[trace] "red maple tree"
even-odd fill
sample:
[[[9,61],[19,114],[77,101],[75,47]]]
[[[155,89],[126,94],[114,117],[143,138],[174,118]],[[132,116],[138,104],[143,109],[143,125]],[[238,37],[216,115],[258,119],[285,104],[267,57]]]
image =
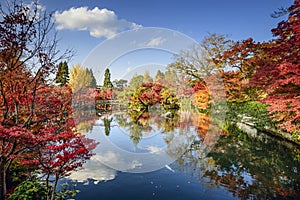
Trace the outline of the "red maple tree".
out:
[[[299,50],[300,46],[300,0],[295,0],[293,5],[288,9],[290,13],[288,19],[279,23],[277,27],[272,30],[275,38],[269,42],[263,45],[263,51],[268,59],[265,59],[261,62],[259,67],[251,80],[251,84],[258,86],[267,93],[267,97],[262,101],[270,105],[268,108],[276,120],[280,123],[280,127],[290,132],[300,132],[300,64],[299,60],[300,54]]]
[[[63,127],[57,124],[47,123],[45,128],[41,129],[36,139],[39,145],[37,148],[32,148],[35,150],[33,154],[32,152],[27,159],[22,161],[22,164],[31,165],[36,165],[42,172],[46,177],[46,186],[48,190],[48,196],[51,200],[55,199],[56,188],[59,179],[63,177],[67,176],[73,171],[81,167],[85,162],[88,159],[93,155],[91,152],[96,146],[98,143],[91,139],[86,138],[79,134],[74,132],[75,126],[73,118],[68,118],[65,123]],[[51,180],[50,176],[54,176],[54,180]],[[53,181],[53,185],[49,184]]]
[[[40,9],[37,1],[34,1],[30,6],[21,1],[19,2],[12,0],[8,10],[0,9],[1,14],[0,25],[0,135],[0,199],[5,199],[7,196],[7,174],[12,163],[17,160],[20,161],[25,157],[35,159],[38,153],[41,159],[51,155],[56,155],[51,165],[46,160],[40,159],[40,167],[45,166],[52,167],[50,172],[55,174],[59,172],[59,176],[63,175],[81,165],[81,163],[90,156],[88,145],[84,143],[84,139],[75,134],[76,130],[74,126],[70,121],[70,116],[72,112],[71,103],[72,96],[70,88],[67,86],[62,87],[54,86],[51,78],[51,74],[55,74],[56,68],[55,64],[68,55],[68,51],[60,55],[56,48],[58,39],[50,37],[53,23],[52,17]]]

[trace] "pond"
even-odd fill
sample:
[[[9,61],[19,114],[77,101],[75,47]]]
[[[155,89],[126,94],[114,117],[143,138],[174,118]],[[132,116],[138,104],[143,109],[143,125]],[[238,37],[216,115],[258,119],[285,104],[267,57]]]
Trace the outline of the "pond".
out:
[[[75,172],[64,181],[77,184],[76,189],[81,190],[74,199],[169,199],[176,200],[189,199],[277,199],[300,199],[300,166],[299,147],[278,139],[274,139],[263,132],[250,135],[234,129],[229,132],[225,132],[217,128],[208,117],[200,113],[181,112],[170,117],[164,116],[158,112],[154,111],[149,113],[143,114],[134,120],[124,112],[103,114],[94,121],[90,127],[86,124],[81,126],[86,130],[86,136],[101,142],[94,151],[95,155],[88,161],[80,171]]]

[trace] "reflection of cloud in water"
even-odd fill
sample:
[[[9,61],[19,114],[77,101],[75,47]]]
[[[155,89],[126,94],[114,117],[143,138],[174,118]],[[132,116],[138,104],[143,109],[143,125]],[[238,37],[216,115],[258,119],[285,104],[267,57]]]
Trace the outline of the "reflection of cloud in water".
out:
[[[121,166],[124,170],[124,171],[128,170],[132,170],[136,168],[142,167],[142,163],[136,160],[131,160],[133,161],[129,162],[125,160],[119,155],[113,152],[109,151],[101,155],[95,155],[89,160],[84,164],[83,169],[80,170],[72,173],[68,178],[74,181],[83,182],[87,183],[89,179],[93,179],[95,184],[99,183],[100,181],[104,181],[113,180],[116,176],[117,171],[103,164],[104,163],[110,164],[114,166],[116,165]]]
[[[98,154],[94,157],[98,160],[109,165],[110,166],[119,166],[119,168],[123,171],[134,170],[132,169],[138,168],[142,166],[142,163],[137,160],[133,159],[134,160],[124,158],[124,156],[123,156],[111,151],[107,151],[107,152],[101,154],[101,155]]]
[[[178,158],[180,154],[181,155],[182,155],[186,152],[190,145],[194,140],[195,136],[193,132],[187,132],[183,135],[178,135],[174,136],[170,142],[167,146],[167,148],[166,153],[170,156],[174,158]]]
[[[88,182],[88,179],[93,179],[95,184],[96,184],[100,181],[104,181],[113,180],[116,176],[116,170],[113,169],[108,167],[100,162],[96,157],[97,156],[94,156],[84,164],[84,168],[78,171],[72,173],[68,178],[69,178],[75,181],[82,182]]]
[[[160,154],[164,152],[164,149],[156,146],[147,146],[146,149],[150,152],[148,153],[155,154]]]

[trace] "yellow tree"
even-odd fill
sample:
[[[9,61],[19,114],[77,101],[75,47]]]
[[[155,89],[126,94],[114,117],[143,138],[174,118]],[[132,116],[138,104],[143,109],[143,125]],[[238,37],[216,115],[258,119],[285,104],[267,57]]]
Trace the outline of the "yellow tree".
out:
[[[72,67],[70,71],[70,77],[69,84],[71,87],[73,92],[75,92],[81,89],[92,87],[96,87],[95,82],[95,78],[93,75],[92,71],[84,67],[79,64],[76,64],[78,65]]]

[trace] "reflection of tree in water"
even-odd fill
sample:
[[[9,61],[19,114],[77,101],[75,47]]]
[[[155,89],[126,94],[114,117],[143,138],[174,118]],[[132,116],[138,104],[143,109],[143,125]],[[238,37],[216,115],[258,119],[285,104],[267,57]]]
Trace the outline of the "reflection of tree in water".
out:
[[[184,111],[179,113],[179,121],[177,124],[177,131],[168,133],[164,139],[168,145],[167,150],[168,155],[175,158],[184,153],[188,150],[193,154],[197,153],[197,156],[190,158],[193,159],[197,159],[201,156],[206,155],[209,150],[213,147],[219,136],[219,129],[210,126],[210,119],[207,115],[195,112],[188,111]],[[186,141],[183,142],[177,138],[181,138]],[[194,149],[193,152],[191,149]],[[198,151],[194,151],[196,149]]]
[[[110,119],[107,117],[103,118],[103,119],[105,130],[106,137],[107,136],[109,136],[111,128],[111,123],[113,120],[113,118],[110,118]]]
[[[98,118],[95,113],[94,109],[84,109],[82,110],[76,110],[76,112],[74,112],[74,118],[76,122],[76,126],[78,131],[83,134],[85,134],[88,132],[92,131],[93,127],[93,126]]]
[[[116,121],[119,126],[124,128],[130,133],[130,137],[134,144],[136,144],[140,141],[142,137],[148,134],[152,131],[158,131],[162,133],[165,133],[173,131],[179,124],[179,116],[175,115],[174,116],[173,118],[167,118],[163,116],[162,115],[159,111],[154,111],[156,112],[150,112],[137,113],[138,117],[131,114],[130,112],[130,115],[121,114],[115,115],[115,117]]]
[[[90,131],[92,131],[93,126],[98,118],[95,112],[94,97],[95,99],[95,89],[91,88],[83,88],[73,93],[72,100],[73,118],[74,118],[77,129],[80,133],[85,134]]]
[[[276,198],[291,199],[299,199],[300,195],[300,188],[299,161],[293,160],[292,152],[295,147],[288,148],[277,142],[268,139],[268,143],[259,140],[240,132],[237,136],[227,135],[221,136],[214,148],[204,159],[199,159],[200,148],[196,140],[191,147],[177,162],[179,165],[179,169],[188,173],[197,178],[209,186],[224,187],[228,189],[233,195],[243,199],[272,199]]]
[[[134,144],[138,144],[141,139],[142,139],[143,135],[143,126],[139,123],[133,123],[130,127],[129,129],[130,133],[130,138]]]

